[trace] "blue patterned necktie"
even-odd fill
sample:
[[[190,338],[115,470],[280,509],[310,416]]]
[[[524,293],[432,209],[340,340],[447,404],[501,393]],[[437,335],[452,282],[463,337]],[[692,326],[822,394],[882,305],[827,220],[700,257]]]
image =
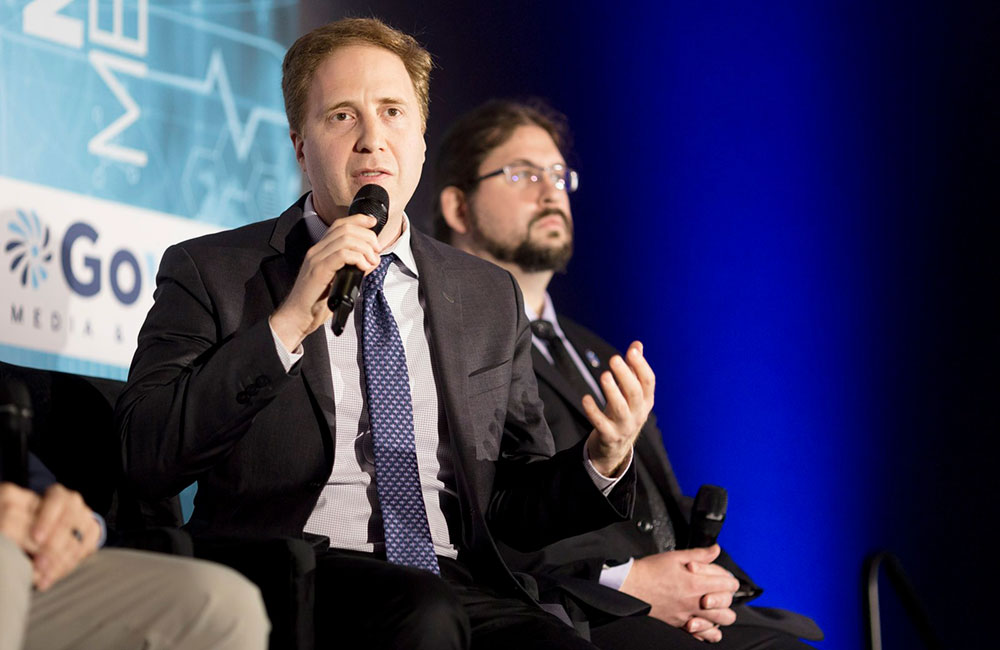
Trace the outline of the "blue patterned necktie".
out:
[[[363,324],[362,337],[363,359],[375,462],[375,481],[383,521],[386,555],[389,562],[425,569],[436,574],[440,572],[431,536],[421,489],[415,445],[411,395],[405,354],[398,328],[383,291],[384,278],[396,255],[390,254],[382,257],[379,267],[366,277],[363,284]]]

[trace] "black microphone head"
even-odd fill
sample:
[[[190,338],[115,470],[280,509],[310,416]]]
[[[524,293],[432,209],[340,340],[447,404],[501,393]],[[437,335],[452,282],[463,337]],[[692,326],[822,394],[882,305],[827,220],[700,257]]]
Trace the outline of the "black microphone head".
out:
[[[690,536],[688,548],[696,548],[710,546],[715,543],[725,518],[728,504],[728,494],[724,488],[712,485],[702,485],[696,496],[691,517]]]
[[[388,219],[389,199],[387,191],[378,184],[367,184],[360,188],[353,199],[348,211],[348,215],[363,214],[375,217],[377,221],[372,230],[378,235],[386,224]]]

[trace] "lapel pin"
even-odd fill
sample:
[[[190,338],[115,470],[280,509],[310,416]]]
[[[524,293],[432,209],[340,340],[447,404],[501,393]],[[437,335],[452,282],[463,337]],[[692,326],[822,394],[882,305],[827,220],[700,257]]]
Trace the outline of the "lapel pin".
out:
[[[455,300],[449,295],[446,292],[442,291],[442,294],[445,299],[451,303],[455,303]]]
[[[585,353],[586,358],[591,367],[597,369],[600,365],[600,360],[596,353],[592,350],[588,349]]]

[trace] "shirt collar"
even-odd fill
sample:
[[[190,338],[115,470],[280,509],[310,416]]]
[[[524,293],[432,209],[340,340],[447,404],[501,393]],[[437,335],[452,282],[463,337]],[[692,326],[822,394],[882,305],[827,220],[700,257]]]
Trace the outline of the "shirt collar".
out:
[[[541,319],[547,321],[552,324],[555,332],[560,338],[565,338],[558,321],[551,297],[546,290],[544,297],[545,299],[542,313],[539,317],[534,311],[525,301],[524,310],[526,315],[530,321]]]
[[[383,256],[393,252],[405,268],[411,272],[414,276],[418,276],[417,268],[411,246],[411,229],[408,217],[404,211],[403,215],[402,232],[399,238],[388,248],[381,252]],[[315,210],[313,204],[311,191],[303,207],[303,216],[312,242],[317,243],[325,233],[328,227]]]

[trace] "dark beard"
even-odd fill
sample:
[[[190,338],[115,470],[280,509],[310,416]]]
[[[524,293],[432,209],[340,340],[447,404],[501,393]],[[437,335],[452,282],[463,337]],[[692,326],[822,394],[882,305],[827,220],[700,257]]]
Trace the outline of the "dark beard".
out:
[[[563,272],[571,259],[573,250],[572,237],[572,227],[562,210],[548,209],[535,216],[528,225],[528,234],[522,242],[514,247],[506,246],[487,237],[479,227],[478,218],[475,214],[470,221],[476,243],[499,261],[515,264],[526,272],[554,271]],[[555,248],[539,245],[530,239],[530,230],[536,221],[553,214],[562,215],[570,238],[561,246]]]

